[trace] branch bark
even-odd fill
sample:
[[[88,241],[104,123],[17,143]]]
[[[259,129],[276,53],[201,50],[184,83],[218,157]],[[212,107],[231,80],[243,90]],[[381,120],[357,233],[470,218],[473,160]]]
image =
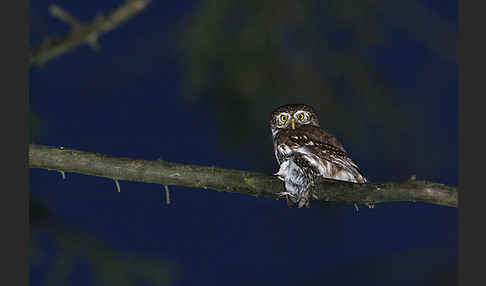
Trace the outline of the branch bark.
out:
[[[57,6],[50,6],[51,14],[72,26],[72,30],[67,34],[63,36],[45,40],[41,45],[32,49],[30,59],[30,64],[41,66],[50,60],[63,54],[82,44],[86,44],[97,50],[98,45],[97,40],[101,35],[116,28],[121,24],[142,11],[149,4],[150,0],[127,0],[124,4],[111,12],[105,16],[100,15],[88,23],[83,24],[78,21],[68,13]]]
[[[29,150],[29,163],[31,168],[39,168],[102,177],[110,179],[200,188],[257,196],[278,198],[278,193],[283,191],[283,183],[274,176],[260,173],[219,168],[211,166],[188,165],[157,160],[152,161],[110,156],[109,155],[70,149],[31,144]],[[457,189],[437,183],[412,180],[397,182],[357,184],[323,179],[319,181],[315,189],[317,200],[348,204],[364,204],[400,201],[423,202],[453,207],[457,207]]]

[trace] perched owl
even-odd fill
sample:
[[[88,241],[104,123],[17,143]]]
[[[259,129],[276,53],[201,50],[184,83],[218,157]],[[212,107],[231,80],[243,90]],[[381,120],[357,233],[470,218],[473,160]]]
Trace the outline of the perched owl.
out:
[[[280,194],[286,196],[289,206],[309,207],[311,196],[311,187],[317,177],[321,177],[358,183],[364,183],[368,181],[351,159],[339,141],[332,135],[321,128],[318,117],[312,107],[302,104],[289,104],[277,108],[271,113],[270,126],[273,138],[275,156],[280,166],[279,170],[275,175],[285,182],[286,191]]]

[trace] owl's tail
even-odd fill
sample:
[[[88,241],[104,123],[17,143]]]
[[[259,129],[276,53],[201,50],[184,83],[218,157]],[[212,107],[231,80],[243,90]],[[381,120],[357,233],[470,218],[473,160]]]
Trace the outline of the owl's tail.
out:
[[[296,207],[300,208],[304,206],[309,207],[310,203],[310,197],[311,187],[313,183],[313,178],[308,168],[310,167],[307,161],[299,156],[294,156],[281,164],[280,169],[277,175],[284,179],[285,184],[287,203],[289,207]]]

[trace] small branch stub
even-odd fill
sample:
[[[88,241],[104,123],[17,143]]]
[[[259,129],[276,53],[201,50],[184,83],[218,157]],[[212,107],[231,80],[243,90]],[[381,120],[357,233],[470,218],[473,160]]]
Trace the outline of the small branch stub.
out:
[[[118,180],[114,180],[115,182],[116,187],[118,192],[120,192],[120,185]]]
[[[167,185],[164,185],[165,189],[165,200],[167,205],[170,205],[171,201],[170,200],[170,194],[169,189]]]

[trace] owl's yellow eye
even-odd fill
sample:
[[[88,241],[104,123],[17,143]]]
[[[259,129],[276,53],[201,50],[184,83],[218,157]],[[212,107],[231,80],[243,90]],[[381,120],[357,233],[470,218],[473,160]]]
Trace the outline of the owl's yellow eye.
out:
[[[299,115],[297,116],[299,120],[302,120],[300,121],[304,120],[305,117],[303,113],[299,113],[301,114],[297,114]]]
[[[280,119],[282,122],[286,122],[288,118],[287,115],[282,115],[281,114]]]

